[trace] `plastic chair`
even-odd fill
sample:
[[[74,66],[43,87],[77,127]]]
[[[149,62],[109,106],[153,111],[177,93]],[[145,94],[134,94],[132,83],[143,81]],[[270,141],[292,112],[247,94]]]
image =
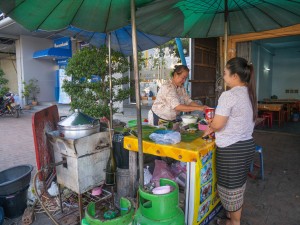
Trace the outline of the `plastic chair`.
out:
[[[273,120],[273,116],[272,112],[264,112],[262,115],[263,119],[264,117],[268,124],[268,128],[269,126],[271,129]]]
[[[260,165],[253,164],[255,163],[252,160],[250,167],[250,172],[253,172],[254,167],[260,168],[260,171],[261,179],[264,180],[264,167],[263,154],[263,150],[262,146],[256,145],[255,152],[258,153],[259,153],[260,161]],[[251,175],[249,175],[252,177],[255,177]]]

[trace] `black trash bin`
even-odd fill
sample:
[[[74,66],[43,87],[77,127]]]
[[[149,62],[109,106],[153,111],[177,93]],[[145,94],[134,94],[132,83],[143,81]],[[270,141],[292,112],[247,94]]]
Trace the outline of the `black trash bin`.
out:
[[[3,206],[5,216],[10,218],[14,218],[22,215],[27,205],[27,190],[28,190],[31,177],[31,172],[34,166],[28,165],[19,165],[5,170],[0,172],[0,206]]]
[[[0,205],[0,225],[2,225],[4,221],[4,211],[2,207]]]
[[[113,151],[116,159],[117,167],[123,169],[129,169],[129,151],[124,149],[123,145],[124,139],[124,135],[122,134],[114,134],[113,139]]]
[[[3,208],[5,217],[11,218],[15,218],[21,216],[24,212],[27,206],[27,194],[29,186],[28,184],[28,186],[17,192],[9,195],[0,196],[0,204]]]

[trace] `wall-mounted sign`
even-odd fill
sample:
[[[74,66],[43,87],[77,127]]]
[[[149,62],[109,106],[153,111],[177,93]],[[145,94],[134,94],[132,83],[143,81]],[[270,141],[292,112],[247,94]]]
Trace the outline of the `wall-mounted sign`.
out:
[[[53,40],[54,44],[54,48],[64,48],[72,50],[71,49],[72,45],[71,44],[71,39],[68,37],[65,37],[61,38]]]

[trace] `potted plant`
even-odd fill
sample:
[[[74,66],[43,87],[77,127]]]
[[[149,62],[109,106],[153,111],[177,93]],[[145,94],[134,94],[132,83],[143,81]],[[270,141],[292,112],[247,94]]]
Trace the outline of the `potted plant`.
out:
[[[36,79],[30,79],[29,82],[31,85],[31,100],[32,100],[31,104],[33,105],[37,105],[38,101],[37,103],[37,97],[40,92],[40,88],[38,84],[38,80]]]
[[[0,97],[1,97],[6,94],[9,90],[9,89],[6,85],[8,84],[8,80],[5,78],[4,77],[5,74],[3,70],[0,67]]]
[[[27,105],[29,105],[29,100],[33,100],[31,102],[32,105],[37,105],[37,96],[40,92],[40,88],[38,84],[38,80],[36,79],[30,79],[27,84],[27,82],[23,81],[24,88],[22,92],[24,98],[25,97],[26,106]]]
[[[66,70],[67,76],[72,76],[72,80],[65,80],[63,84],[63,88],[67,94],[71,97],[72,100],[70,105],[72,110],[77,109],[81,109],[83,113],[85,113],[95,118],[100,118],[104,116],[108,118],[110,115],[109,100],[110,102],[109,89],[108,53],[108,49],[105,45],[99,48],[84,48],[76,52],[69,61]],[[124,99],[128,99],[132,89],[122,86],[124,85],[128,85],[129,81],[128,75],[120,78],[112,77],[112,84],[113,89],[112,100],[114,102],[123,101]],[[128,59],[120,53],[112,50],[111,55],[112,62],[111,63],[112,74],[117,73],[124,73],[128,71],[129,67]],[[117,112],[117,107],[113,106],[113,112]],[[97,79],[94,80],[95,76]]]

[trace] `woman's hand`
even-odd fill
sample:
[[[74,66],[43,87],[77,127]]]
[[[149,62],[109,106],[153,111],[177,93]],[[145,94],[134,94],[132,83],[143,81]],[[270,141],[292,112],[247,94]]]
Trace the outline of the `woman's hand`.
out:
[[[222,129],[223,129],[223,126],[224,128],[227,122],[228,118],[229,117],[219,115],[215,115],[214,118],[207,121],[210,128],[211,127],[214,131],[218,131]]]
[[[208,119],[207,121],[206,119],[208,126],[208,127],[204,132],[203,136],[201,137],[204,137],[214,132],[214,130],[210,127],[212,126],[210,126],[213,120],[214,119]]]
[[[203,136],[201,137],[204,137],[214,132],[214,130],[212,128],[208,127],[209,128],[205,130]]]
[[[205,111],[205,109],[209,108],[209,106],[203,105],[201,106],[200,107],[200,111]]]

